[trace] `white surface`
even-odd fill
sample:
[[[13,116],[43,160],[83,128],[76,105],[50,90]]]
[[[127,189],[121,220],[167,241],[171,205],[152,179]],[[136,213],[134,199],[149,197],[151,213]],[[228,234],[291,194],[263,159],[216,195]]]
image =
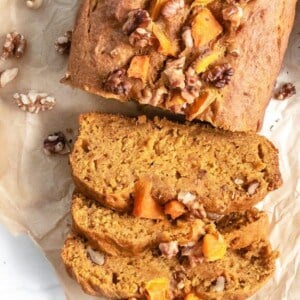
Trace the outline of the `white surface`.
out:
[[[12,236],[1,224],[0,227],[0,300],[65,300],[63,292],[54,273],[53,269],[36,246],[32,242],[29,237],[24,235],[16,237]]]

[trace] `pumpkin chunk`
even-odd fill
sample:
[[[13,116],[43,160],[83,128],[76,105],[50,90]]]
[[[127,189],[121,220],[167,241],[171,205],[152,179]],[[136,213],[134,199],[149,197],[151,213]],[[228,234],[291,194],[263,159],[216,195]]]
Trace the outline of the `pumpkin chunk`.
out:
[[[210,262],[222,259],[225,255],[226,254],[227,246],[225,241],[223,237],[219,234],[207,234],[204,236],[202,249],[204,257]]]
[[[209,91],[207,90],[202,92],[199,98],[195,100],[193,104],[188,107],[185,113],[186,113],[187,119],[190,121],[194,119],[206,110],[210,104],[211,104],[217,99],[217,95],[211,90]]]
[[[219,49],[218,50],[214,50],[203,57],[199,58],[196,62],[195,65],[195,69],[198,74],[205,72],[209,66],[217,61],[224,53],[225,52]]]
[[[148,178],[143,178],[136,182],[135,186],[134,197],[134,204],[133,215],[136,217],[151,219],[164,219],[165,217],[162,207],[154,200],[151,194],[152,187],[152,183],[150,179]]]
[[[156,278],[158,279],[154,279],[148,282],[145,287],[147,294],[147,300],[168,300],[170,299],[169,292],[169,283],[168,279],[164,278]]]
[[[186,209],[184,205],[180,202],[176,200],[174,200],[169,202],[165,205],[165,206],[164,210],[165,214],[170,215],[172,219],[175,219],[179,217],[185,213],[186,211]]]
[[[192,293],[190,293],[186,295],[184,299],[185,300],[202,300],[194,294]]]
[[[161,27],[155,23],[153,23],[152,26],[153,34],[155,35],[159,42],[160,46],[158,50],[161,54],[168,56],[168,55],[172,56],[176,56],[176,54],[178,51],[178,47],[176,42],[170,40],[169,38]]]
[[[215,39],[216,37],[222,33],[223,29],[222,27],[214,17],[210,10],[206,8],[202,8],[195,17],[193,21],[192,22],[192,34],[194,41],[196,47],[201,47],[206,45],[211,41]]]
[[[207,5],[215,0],[196,0],[194,1],[193,2],[191,6],[191,8],[198,6],[203,6]]]
[[[150,64],[150,60],[149,56],[145,55],[141,56],[134,56],[132,60],[131,61],[128,71],[127,70],[128,77],[132,77],[135,78],[140,79],[144,82],[142,83],[146,83],[148,78],[148,73]]]

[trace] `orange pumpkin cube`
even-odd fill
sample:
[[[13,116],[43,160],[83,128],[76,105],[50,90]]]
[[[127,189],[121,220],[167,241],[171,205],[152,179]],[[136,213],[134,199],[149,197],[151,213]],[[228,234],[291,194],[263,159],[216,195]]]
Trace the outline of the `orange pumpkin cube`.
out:
[[[194,41],[196,47],[201,47],[206,45],[211,41],[215,39],[216,37],[222,33],[223,29],[222,27],[215,18],[209,9],[205,8],[202,8],[194,18],[192,22],[192,34]]]
[[[186,212],[186,209],[184,205],[180,202],[176,200],[171,200],[173,201],[168,202],[165,206],[164,210],[165,214],[170,215],[172,219],[176,219],[182,215]]]
[[[143,178],[138,181],[135,185],[134,198],[134,204],[133,215],[140,218],[155,219],[165,219],[165,215],[164,215],[162,207],[154,200],[151,194],[152,187],[152,183],[150,179],[148,178]]]
[[[158,278],[150,281],[146,284],[145,288],[147,292],[147,300],[168,300],[170,299],[169,290],[170,288],[168,279],[164,278]]]
[[[131,61],[129,68],[127,71],[128,78],[129,77],[140,79],[145,83],[147,82],[149,69],[150,64],[150,60],[149,56],[145,55],[140,55],[142,56],[134,56]]]

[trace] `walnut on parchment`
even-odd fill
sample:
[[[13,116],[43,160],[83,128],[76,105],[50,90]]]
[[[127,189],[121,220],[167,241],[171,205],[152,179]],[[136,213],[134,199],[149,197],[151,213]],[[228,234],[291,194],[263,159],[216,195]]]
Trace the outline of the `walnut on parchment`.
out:
[[[52,110],[57,102],[53,96],[49,96],[47,93],[43,93],[35,91],[30,91],[29,93],[25,94],[20,93],[16,93],[12,96],[14,101],[18,106],[21,110],[32,113],[36,113],[36,114],[42,111]]]
[[[0,57],[3,60],[13,57],[17,58],[21,58],[24,54],[27,46],[27,41],[24,36],[14,31],[15,32],[8,33],[6,36],[5,42],[3,46],[2,53]]]

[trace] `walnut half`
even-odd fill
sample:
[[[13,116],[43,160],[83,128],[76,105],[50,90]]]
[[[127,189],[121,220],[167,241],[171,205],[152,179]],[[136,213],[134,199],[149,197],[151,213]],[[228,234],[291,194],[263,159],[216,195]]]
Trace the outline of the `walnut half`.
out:
[[[27,42],[24,36],[16,32],[11,32],[6,35],[6,39],[4,44],[3,47],[2,53],[0,57],[3,61],[11,57],[20,58],[24,55],[26,49],[27,43]]]

